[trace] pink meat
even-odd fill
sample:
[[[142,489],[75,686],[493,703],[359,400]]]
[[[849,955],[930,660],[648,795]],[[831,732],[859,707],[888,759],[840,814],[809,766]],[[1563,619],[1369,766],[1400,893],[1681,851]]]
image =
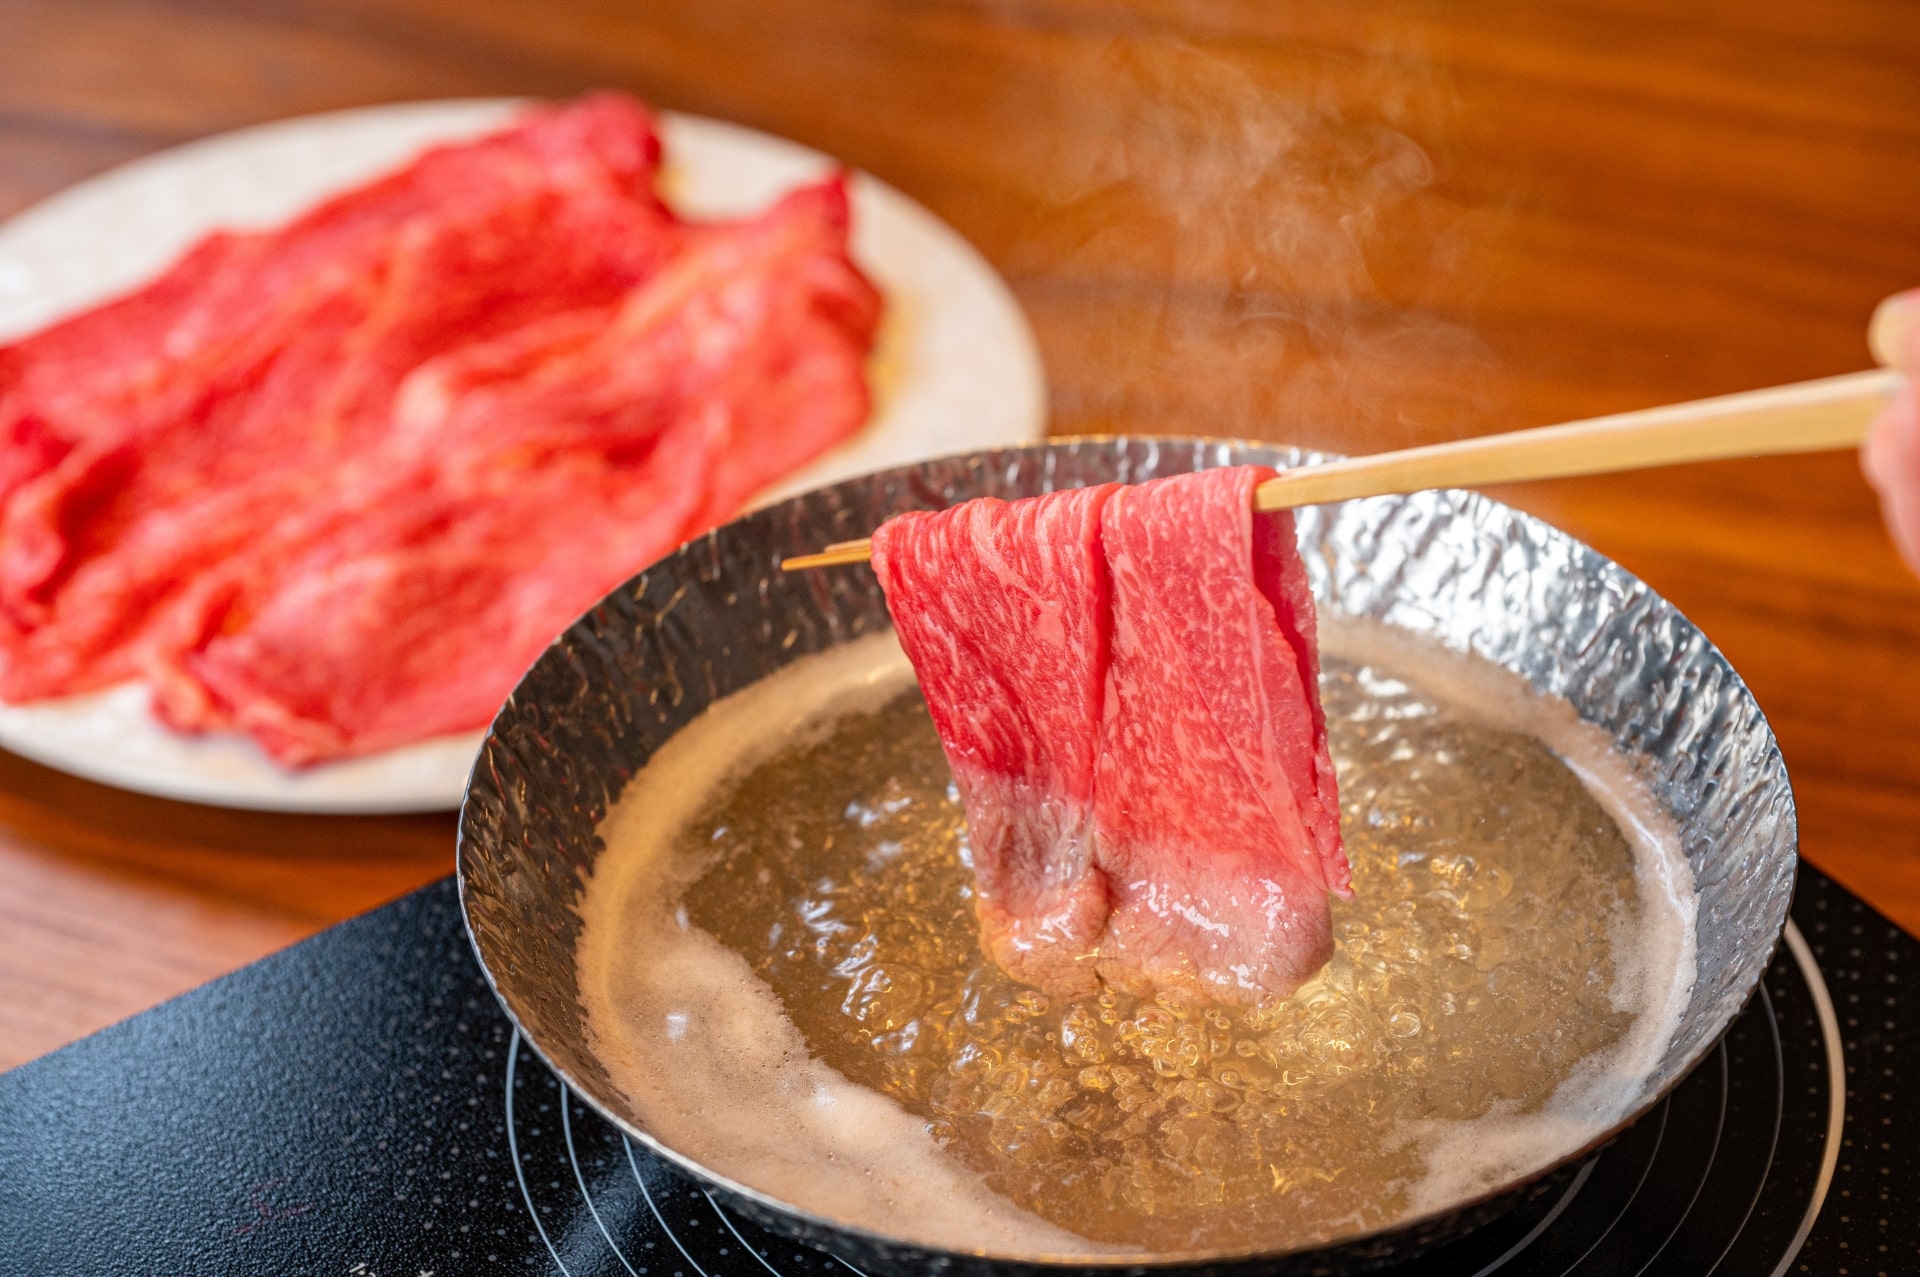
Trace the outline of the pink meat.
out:
[[[634,474],[589,458],[572,458],[526,473],[491,496],[483,507],[444,490],[417,492],[361,528],[315,540],[304,553],[288,557],[269,585],[209,601],[226,608],[210,634],[149,670],[162,719],[181,729],[245,731],[284,764],[294,765],[385,750],[422,738],[484,726],[520,674],[557,632],[619,580],[677,541],[691,496],[640,483]]]
[[[1112,581],[1113,635],[1096,790],[1099,863],[1108,878],[1114,906],[1098,962],[1102,979],[1128,989],[1171,988],[1208,999],[1239,1001],[1290,992],[1325,964],[1333,951],[1327,892],[1350,893],[1339,833],[1337,795],[1317,688],[1314,613],[1288,514],[1254,516],[1251,490],[1272,471],[1242,466],[1159,480],[1118,493],[1103,512],[1103,538]]]
[[[1117,484],[1009,503],[985,498],[939,513],[910,513],[882,524],[873,537],[873,562],[893,611],[899,636],[915,667],[967,813],[984,950],[1019,979],[1068,995],[1091,992],[1097,983],[1092,962],[1110,911],[1106,883],[1093,858],[1094,778],[1105,683],[1110,615],[1101,545],[1101,510]]]
[[[263,358],[311,294],[376,273],[407,237],[545,194],[564,193],[566,210],[592,213],[615,208],[644,223],[665,224],[672,219],[652,189],[661,153],[652,118],[642,105],[618,94],[600,94],[568,105],[531,107],[511,126],[484,138],[430,149],[401,170],[344,192],[273,232],[211,234],[151,284],[0,349],[0,503],[82,440],[177,410],[207,385]],[[604,233],[581,239],[577,227],[552,226],[548,238],[562,249],[571,244],[602,254],[616,241]],[[539,289],[522,298],[539,305]]]
[[[880,297],[846,258],[847,204],[839,179],[797,191],[757,220],[701,230],[679,255],[614,305],[566,314],[422,366],[400,395],[404,408],[384,455],[343,472],[355,480],[330,502],[316,502],[199,584],[199,630],[152,665],[162,716],[179,728],[244,730],[290,765],[367,752],[483,725],[550,638],[622,579],[732,513],[744,497],[860,428],[869,410],[863,366],[879,319]]]
[[[11,411],[16,446],[0,452],[0,475],[13,483],[0,512],[0,697],[28,700],[92,689],[137,674],[161,642],[198,624],[196,581],[266,535],[287,513],[334,501],[372,454],[389,447],[392,404],[402,382],[423,362],[468,343],[513,331],[562,309],[613,304],[675,252],[684,232],[644,186],[659,152],[646,111],[617,98],[533,112],[517,127],[475,143],[432,151],[401,173],[330,202],[278,233],[216,237],[144,291],[0,351],[0,424]]]
[[[1063,996],[1079,996],[1104,983],[1140,993],[1163,988],[1207,1000],[1243,1002],[1293,992],[1333,952],[1327,893],[1350,894],[1333,772],[1318,698],[1314,611],[1289,515],[1254,516],[1251,489],[1272,471],[1244,467],[1005,503],[990,499],[889,521],[874,536],[874,563],[967,806],[984,949],[1014,976]]]
[[[607,306],[570,312],[421,365],[401,389],[397,430],[448,456],[445,467],[458,471],[472,454],[489,470],[509,454],[516,464],[582,447],[609,450],[636,462],[678,416],[697,415],[700,489],[688,518],[688,537],[731,517],[752,494],[846,437],[865,419],[868,403],[864,361],[878,327],[881,296],[846,256],[851,214],[843,176],[790,192],[764,215],[741,223],[690,228],[679,255],[653,277]]]
[[[650,114],[632,100],[608,95],[529,112],[495,136],[430,151],[401,171],[338,197],[276,232],[212,236],[146,289],[0,350],[0,700],[29,701],[146,677],[161,717],[186,731],[245,730],[289,765],[360,754],[483,725],[549,638],[625,576],[732,514],[752,494],[857,431],[870,413],[865,374],[882,300],[848,257],[848,192],[839,176],[795,192],[758,218],[708,225],[679,222],[652,190],[660,153]]]

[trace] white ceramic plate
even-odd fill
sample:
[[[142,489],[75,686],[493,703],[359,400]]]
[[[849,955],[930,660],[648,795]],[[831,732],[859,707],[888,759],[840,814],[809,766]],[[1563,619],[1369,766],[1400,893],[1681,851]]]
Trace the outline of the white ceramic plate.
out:
[[[509,99],[391,105],[295,119],[211,138],[138,161],[78,185],[0,226],[0,342],[20,335],[145,282],[198,237],[217,227],[271,227],[334,192],[396,166],[429,143],[474,135],[501,125],[519,105]],[[987,263],[950,228],[895,189],[862,173],[853,181],[854,257],[884,291],[888,307],[873,365],[877,409],[864,431],[759,498],[768,501],[858,473],[947,453],[1037,440],[1044,434],[1044,386],[1036,346],[1017,304]],[[443,738],[375,756],[290,773],[242,737],[180,737],[149,718],[144,689],[131,684],[98,694],[0,709],[0,746],[56,768],[121,787],[191,801],[247,808],[348,814],[457,808],[480,734]],[[713,217],[748,214],[834,164],[825,155],[762,133],[706,119],[669,115],[664,122],[667,197],[686,216]]]

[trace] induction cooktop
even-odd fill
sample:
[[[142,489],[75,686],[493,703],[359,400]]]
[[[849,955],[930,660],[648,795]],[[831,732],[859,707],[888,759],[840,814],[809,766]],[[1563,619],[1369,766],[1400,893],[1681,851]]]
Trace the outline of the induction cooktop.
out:
[[[596,1277],[743,1277],[860,1272],[842,1260],[766,1232],[718,1203],[576,1101],[506,1020],[476,965],[448,879],[0,1077],[0,1274],[329,1274],[341,1277],[433,1277],[498,1273]],[[1761,988],[1716,1049],[1669,1099],[1582,1167],[1562,1190],[1442,1249],[1382,1271],[1396,1275],[1776,1277],[1785,1273],[1877,1277],[1920,1272],[1920,1111],[1903,1084],[1920,1073],[1920,1011],[1903,979],[1920,971],[1920,944],[1813,868],[1802,866],[1789,932]]]

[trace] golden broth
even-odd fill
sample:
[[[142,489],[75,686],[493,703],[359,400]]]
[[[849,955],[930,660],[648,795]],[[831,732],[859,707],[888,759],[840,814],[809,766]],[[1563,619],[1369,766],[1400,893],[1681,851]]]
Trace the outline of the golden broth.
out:
[[[1579,1122],[1541,1120],[1575,1080],[1643,1068],[1620,1060],[1637,1019],[1657,1015],[1666,987],[1639,966],[1659,896],[1646,890],[1642,853],[1581,779],[1541,740],[1445,702],[1376,667],[1329,659],[1322,682],[1355,897],[1333,906],[1337,953],[1329,967],[1290,998],[1233,1008],[1106,994],[1057,1002],[1004,976],[977,947],[963,814],[925,709],[911,683],[869,683],[855,708],[840,707],[725,774],[653,839],[650,891],[671,907],[674,928],[721,952],[707,954],[784,1021],[783,1061],[799,1052],[928,1134],[947,1171],[983,1184],[1014,1232],[995,1249],[1160,1252],[1291,1247],[1385,1226],[1579,1146]],[[670,1080],[698,1007],[659,1012],[675,996],[657,970],[634,986],[583,979],[590,1021],[620,1058]],[[899,1235],[904,1190],[893,1186],[862,1207],[843,1197],[826,1213]],[[805,1087],[774,1065],[759,1090],[805,1103]],[[593,909],[598,876],[588,906],[589,933],[619,925]],[[658,906],[626,908],[630,936]],[[782,1195],[807,1192],[805,1175],[791,1174]],[[623,851],[610,821],[609,858]]]

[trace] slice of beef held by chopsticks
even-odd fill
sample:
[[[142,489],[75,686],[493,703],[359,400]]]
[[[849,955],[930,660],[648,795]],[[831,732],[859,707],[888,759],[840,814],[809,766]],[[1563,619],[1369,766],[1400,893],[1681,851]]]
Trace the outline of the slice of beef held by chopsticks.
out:
[[[1098,963],[1102,979],[1133,991],[1172,989],[1212,1000],[1251,1001],[1264,994],[1287,995],[1324,965],[1333,950],[1327,893],[1350,894],[1348,866],[1340,842],[1337,791],[1318,694],[1315,616],[1289,513],[1254,514],[1253,488],[1273,472],[1241,466],[1164,479],[1120,491],[1103,511],[1103,542],[1112,583],[1113,634],[1096,789],[1097,860],[1109,882],[1114,905]]]
[[[966,807],[983,950],[1015,977],[1065,997],[1097,989],[1093,962],[1110,911],[1105,879],[1093,862],[1094,780],[1105,685],[1111,612],[1100,540],[1102,506],[1118,485],[1104,485],[1011,503],[985,498],[939,513],[905,514],[882,525],[873,536],[873,561]]]
[[[966,804],[984,949],[1012,975],[1060,996],[1081,996],[1103,983],[1141,994],[1163,989],[1210,1001],[1244,1002],[1292,992],[1332,954],[1328,893],[1349,894],[1334,778],[1318,696],[1314,612],[1289,515],[1254,515],[1251,489],[1273,472],[1248,466],[1164,479],[1135,487],[1104,486],[1017,502],[975,501],[938,514],[910,514],[884,524],[874,535],[874,563]]]

